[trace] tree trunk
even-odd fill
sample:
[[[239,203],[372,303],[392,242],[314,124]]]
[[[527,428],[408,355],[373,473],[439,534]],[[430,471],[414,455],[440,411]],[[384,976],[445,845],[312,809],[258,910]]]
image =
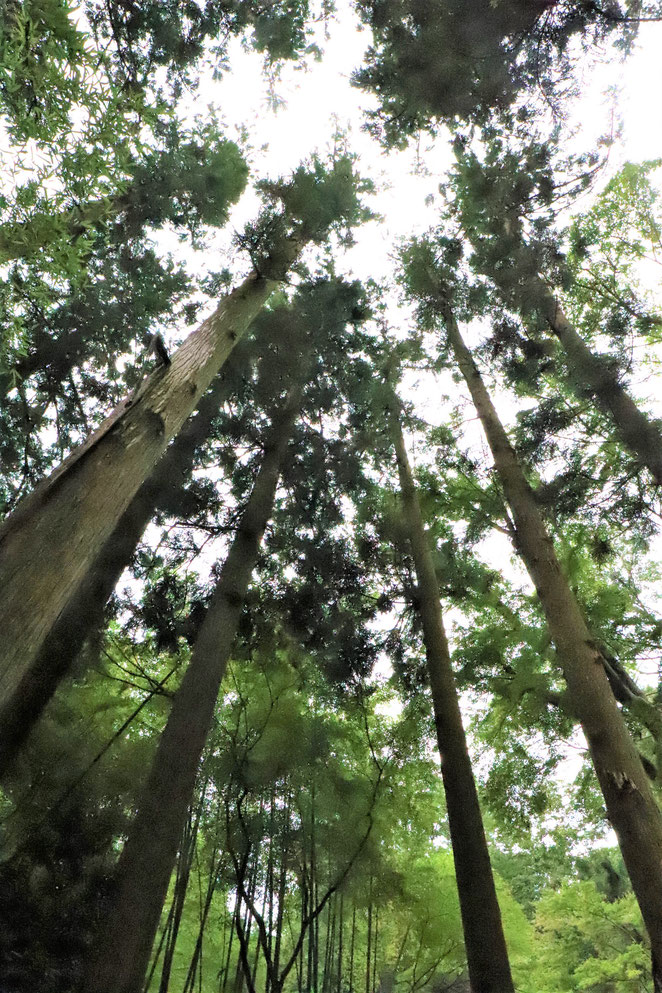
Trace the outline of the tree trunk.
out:
[[[249,882],[248,893],[243,922],[238,929],[238,935],[240,939],[241,951],[237,964],[234,989],[236,993],[242,993],[245,983],[248,993],[254,993],[254,976],[250,966],[248,957],[253,920],[253,916],[251,912],[257,887],[257,879],[259,870],[260,852],[256,845]]]
[[[222,993],[226,993],[230,972],[230,968],[233,940],[236,928],[236,922],[239,918],[241,899],[238,887],[235,898],[235,904],[230,925],[227,952],[225,962],[221,989]]]
[[[8,723],[16,727],[16,712],[23,709],[22,699],[40,696],[34,686],[47,677],[48,668],[59,663],[53,656],[37,664],[46,641],[63,612],[67,610],[80,591],[80,587],[139,488],[195,408],[230,353],[278,284],[277,280],[253,274],[223,300],[213,315],[201,324],[174,354],[170,365],[155,369],[132,396],[119,405],[101,426],[17,507],[0,529],[0,629],[4,633],[0,647],[0,727]],[[291,264],[301,248],[300,239],[287,242],[287,262]]]
[[[582,390],[588,387],[597,400],[600,406],[612,420],[624,444],[651,473],[657,485],[662,484],[662,434],[657,424],[641,411],[618,380],[618,376],[607,358],[594,354],[586,344],[566,316],[558,300],[540,279],[541,309],[552,330],[565,350],[571,377]]]
[[[285,905],[287,878],[287,870],[290,841],[290,797],[289,792],[286,797],[284,816],[285,823],[282,840],[281,858],[280,862],[277,901],[276,930],[273,957],[273,975],[280,978],[280,965]],[[270,931],[268,947],[270,955],[271,941],[271,933]]]
[[[275,420],[258,475],[192,653],[191,661],[175,699],[148,778],[141,803],[119,861],[114,898],[107,921],[103,924],[87,965],[84,993],[136,993],[140,990],[187,809],[227,661],[235,637],[243,603],[265,529],[272,512],[281,463],[301,400],[301,385],[292,390],[280,415]]]
[[[197,448],[208,436],[213,420],[228,392],[231,379],[222,372],[211,390],[204,396],[194,417],[188,420],[146,482],[141,486],[97,557],[85,574],[74,595],[54,623],[34,661],[32,672],[39,677],[23,681],[23,692],[0,725],[0,776],[4,773],[28,735],[35,721],[53,694],[61,678],[69,669],[89,635],[102,625],[104,608],[122,574],[129,564],[142,535],[157,509],[172,492],[180,488],[191,467]],[[233,355],[225,366],[234,362]]]
[[[350,973],[349,978],[349,993],[354,993],[354,958],[355,948],[356,926],[356,907],[353,903],[350,951],[350,962],[349,969]]]
[[[437,577],[426,536],[416,488],[407,455],[399,414],[397,398],[393,396],[391,424],[397,461],[404,515],[416,570],[419,603],[449,824],[470,980],[474,993],[513,993],[514,989],[500,912],[476,788],[472,770],[443,622]]]
[[[173,912],[170,929],[166,940],[159,987],[159,993],[168,993],[170,978],[176,945],[184,909],[190,875],[197,838],[204,795],[204,791],[199,805],[195,822],[191,825],[191,818],[189,814],[182,839],[177,863],[176,878],[173,896]]]
[[[340,899],[339,921],[338,930],[338,952],[337,961],[336,984],[336,993],[341,993],[342,983],[343,947],[344,925],[344,893],[341,892]]]
[[[656,991],[662,990],[662,819],[640,760],[608,682],[601,655],[561,568],[535,499],[470,353],[464,342],[448,305],[444,302],[444,314],[449,340],[459,367],[466,381],[485,432],[515,525],[517,547],[535,586],[559,655],[573,710],[583,729],[606,805],[608,818],[617,835],[622,854],[651,940],[654,984]]]
[[[379,908],[376,906],[375,911],[374,938],[373,943],[373,962],[372,979],[373,991],[376,990],[378,981],[377,962],[379,938]]]
[[[372,900],[373,880],[372,875],[370,878],[367,917],[367,937],[366,960],[365,989],[365,993],[371,993],[371,951],[372,929],[372,915],[373,907]]]
[[[222,859],[216,857],[216,851],[214,851],[211,862],[207,888],[201,914],[198,933],[193,953],[183,988],[183,993],[193,993],[198,968],[202,958],[203,941],[207,923],[221,869]]]

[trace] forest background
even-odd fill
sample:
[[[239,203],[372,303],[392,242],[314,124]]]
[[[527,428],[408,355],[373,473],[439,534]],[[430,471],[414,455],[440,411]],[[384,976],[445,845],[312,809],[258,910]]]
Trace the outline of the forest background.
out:
[[[662,990],[662,822],[659,811],[660,716],[659,495],[662,461],[658,390],[660,221],[660,11],[655,4],[390,2],[150,2],[0,1],[0,107],[3,187],[0,196],[1,419],[0,648],[1,989],[27,990],[350,993]],[[627,98],[603,93],[622,74]]]

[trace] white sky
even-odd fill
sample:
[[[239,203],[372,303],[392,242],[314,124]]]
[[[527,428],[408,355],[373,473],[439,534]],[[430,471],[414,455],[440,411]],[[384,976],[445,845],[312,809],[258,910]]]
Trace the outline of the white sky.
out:
[[[203,83],[192,104],[200,112],[206,103],[213,103],[231,128],[247,128],[253,148],[254,176],[287,174],[312,152],[333,149],[333,136],[338,127],[348,133],[350,149],[358,155],[358,170],[374,180],[380,191],[373,208],[383,216],[383,223],[368,225],[356,233],[357,247],[350,254],[349,265],[358,278],[381,278],[390,272],[389,256],[395,239],[426,229],[435,214],[425,202],[427,196],[437,194],[438,185],[452,161],[451,150],[443,136],[434,144],[425,136],[420,149],[413,147],[405,152],[384,153],[362,129],[365,110],[376,105],[373,97],[349,85],[352,71],[360,65],[370,34],[360,29],[348,0],[338,0],[338,16],[326,25],[328,36],[321,29],[319,42],[324,51],[323,59],[303,71],[286,64],[275,86],[276,96],[285,103],[275,114],[269,106],[268,89],[261,72],[261,57],[242,50],[239,41],[232,41],[229,60],[232,70],[219,82]],[[609,162],[614,171],[626,160],[637,161],[662,156],[662,24],[642,23],[636,51],[623,63],[616,52],[608,51],[602,61],[587,68],[582,81],[583,95],[576,114],[579,129],[578,144],[588,150],[599,136],[612,131],[613,101],[606,93],[611,86],[622,90],[616,111],[624,132]],[[247,195],[232,217],[238,227],[255,212],[255,200]]]

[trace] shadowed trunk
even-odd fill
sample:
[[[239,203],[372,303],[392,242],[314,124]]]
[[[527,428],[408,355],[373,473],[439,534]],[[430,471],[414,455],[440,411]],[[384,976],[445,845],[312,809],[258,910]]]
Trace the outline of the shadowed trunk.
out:
[[[397,461],[404,517],[416,571],[419,604],[430,684],[454,861],[469,974],[473,993],[514,993],[508,955],[475,782],[473,775],[444,626],[437,578],[426,535],[415,484],[408,459],[401,425],[398,399],[393,395],[391,402],[390,424]]]
[[[0,727],[0,775],[4,773],[29,734],[37,718],[55,691],[60,680],[69,670],[87,638],[102,625],[104,608],[124,571],[129,565],[139,541],[157,509],[172,493],[180,488],[190,470],[197,448],[208,436],[212,423],[228,391],[229,381],[222,373],[211,391],[204,396],[194,417],[186,423],[149,478],[140,488],[80,584],[75,595],[56,621],[34,663],[33,671],[38,678],[23,681],[23,693]]]
[[[260,469],[193,650],[190,664],[175,698],[144,791],[143,797],[118,864],[115,892],[110,911],[89,958],[83,987],[84,993],[140,993],[182,829],[225,668],[233,644],[245,596],[256,561],[264,531],[272,513],[281,462],[289,441],[292,425],[300,407],[302,386],[294,387],[279,417],[275,420]]]

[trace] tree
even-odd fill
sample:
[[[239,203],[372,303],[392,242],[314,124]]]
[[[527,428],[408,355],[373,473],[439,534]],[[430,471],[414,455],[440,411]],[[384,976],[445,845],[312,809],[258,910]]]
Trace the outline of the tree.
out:
[[[235,636],[246,590],[257,558],[259,546],[272,511],[281,460],[288,443],[292,423],[300,408],[303,382],[291,387],[265,447],[265,456],[217,584],[216,589],[197,638],[187,672],[176,695],[145,788],[118,865],[112,904],[88,963],[84,983],[86,990],[108,993],[138,993],[142,989],[154,936],[195,782],[196,775],[225,668]]]
[[[490,447],[505,496],[513,516],[512,537],[535,586],[558,652],[568,688],[569,703],[585,734],[610,821],[616,831],[623,856],[651,941],[653,978],[656,990],[662,988],[662,932],[659,927],[662,911],[662,892],[655,873],[662,851],[662,818],[641,762],[616,703],[606,675],[599,644],[595,642],[557,558],[532,491],[490,399],[477,366],[463,340],[453,313],[453,290],[449,270],[433,270],[428,266],[425,271],[428,289],[427,300],[433,302],[447,334],[448,347],[467,384]]]
[[[527,209],[531,211],[534,203],[549,207],[557,193],[553,175],[549,166],[549,148],[535,143],[517,151],[503,148],[501,140],[493,140],[487,147],[483,163],[475,153],[464,150],[458,142],[458,163],[453,184],[455,195],[454,208],[474,248],[471,266],[495,281],[506,304],[535,324],[537,314],[547,323],[561,344],[574,388],[580,395],[589,392],[614,424],[622,441],[642,464],[647,467],[658,484],[662,481],[662,433],[654,420],[637,406],[620,381],[620,370],[610,357],[593,354],[564,312],[560,301],[550,288],[549,279],[564,279],[553,268],[562,262],[549,227],[551,217],[536,217],[532,225],[534,234],[527,240],[524,230]],[[552,260],[549,276],[545,271],[545,259]]]
[[[554,87],[569,76],[575,51],[570,46],[577,36],[586,48],[603,40],[616,28],[627,45],[634,37],[638,17],[659,16],[659,4],[653,3],[647,7],[627,2],[611,4],[608,8],[591,3],[560,4],[557,0],[509,0],[495,4],[482,0],[472,4],[471,12],[457,0],[436,0],[426,3],[410,0],[404,4],[393,0],[362,0],[357,5],[363,20],[373,29],[373,44],[367,53],[366,64],[354,74],[357,84],[376,93],[381,106],[370,114],[372,131],[389,146],[402,147],[418,129],[433,129],[439,121],[452,122],[454,118],[483,122],[495,111],[505,111],[525,92],[528,98],[527,114],[539,86],[548,99],[554,99]]]
[[[264,456],[202,624],[196,638],[189,667],[177,693],[146,784],[142,800],[118,865],[115,894],[106,925],[100,931],[98,941],[87,968],[86,989],[129,991],[141,989],[158,920],[195,783],[196,774],[211,723],[226,663],[232,650],[245,597],[267,523],[272,516],[277,484],[295,419],[300,413],[307,379],[312,369],[313,330],[304,305],[303,317],[294,306],[288,315],[291,327],[287,351],[279,362],[262,363],[263,384],[255,392],[265,391],[269,406],[283,407],[274,417],[264,449]],[[334,330],[334,311],[318,320],[322,330]],[[116,969],[117,950],[121,948],[126,971]],[[279,399],[289,378],[290,384],[284,400]],[[321,338],[317,348],[330,348]],[[337,284],[342,299],[343,284]],[[155,833],[155,819],[160,825]]]
[[[397,462],[404,516],[415,565],[417,581],[417,598],[421,615],[439,751],[448,813],[470,980],[474,993],[509,993],[514,989],[484,829],[462,719],[442,617],[440,599],[434,565],[426,539],[416,488],[407,455],[400,419],[399,403],[394,393],[388,398],[390,426]]]
[[[223,300],[215,312],[191,334],[166,366],[160,366],[146,378],[135,393],[116,408],[99,429],[19,506],[4,524],[0,533],[2,588],[5,593],[0,611],[16,639],[4,657],[2,720],[16,734],[38,716],[24,709],[21,700],[40,700],[38,686],[43,674],[58,664],[56,659],[41,655],[57,619],[83,591],[80,586],[136,491],[199,401],[236,344],[307,241],[323,241],[330,226],[344,220],[350,224],[361,217],[350,161],[340,158],[327,173],[318,162],[310,173],[301,168],[288,183],[264,184],[265,194],[283,205],[279,211],[272,207],[251,232],[254,273]],[[49,548],[46,563],[37,549]],[[74,522],[71,517],[71,506],[77,508]]]

